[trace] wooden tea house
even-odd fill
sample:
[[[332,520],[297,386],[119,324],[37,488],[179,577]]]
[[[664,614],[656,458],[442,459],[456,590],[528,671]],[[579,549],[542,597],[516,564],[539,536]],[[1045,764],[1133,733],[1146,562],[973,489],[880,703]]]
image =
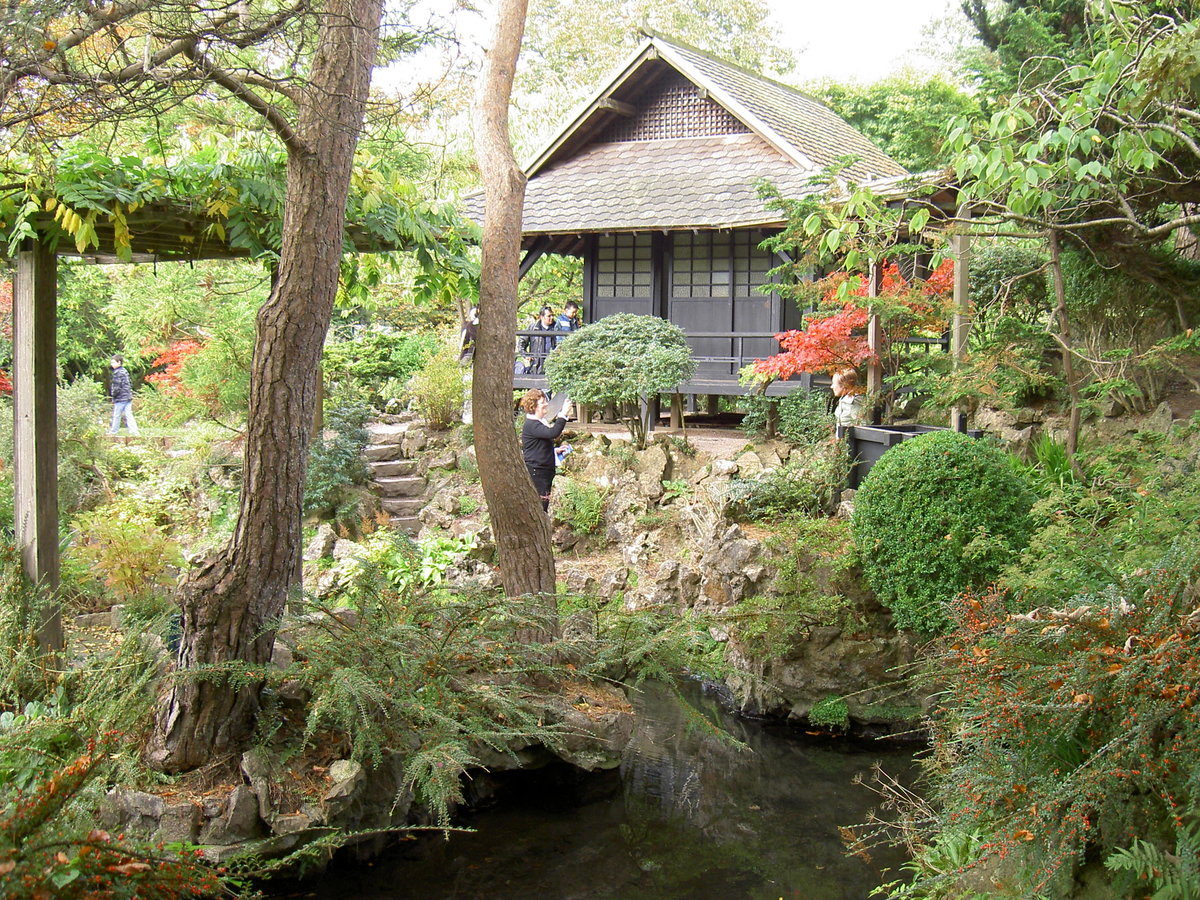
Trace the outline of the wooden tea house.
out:
[[[586,323],[618,312],[660,315],[686,331],[700,367],[694,379],[679,390],[684,394],[731,395],[745,392],[738,382],[738,370],[751,361],[779,352],[774,333],[801,325],[800,311],[777,293],[758,290],[771,281],[768,273],[782,261],[757,245],[785,224],[781,213],[767,208],[758,191],[759,181],[773,182],[786,197],[812,190],[809,179],[846,155],[856,158],[844,175],[861,183],[904,177],[908,172],[828,108],[796,90],[692,48],[652,35],[530,164],[524,210],[522,275],[546,252],[583,258],[583,316]],[[516,375],[516,387],[544,386],[541,376]],[[804,381],[773,383],[768,393],[783,395]]]

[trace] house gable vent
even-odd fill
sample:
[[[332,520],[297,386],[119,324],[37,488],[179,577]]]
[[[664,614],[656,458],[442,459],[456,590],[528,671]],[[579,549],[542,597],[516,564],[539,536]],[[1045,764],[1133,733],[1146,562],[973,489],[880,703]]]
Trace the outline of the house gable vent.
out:
[[[720,105],[702,94],[699,88],[681,75],[673,74],[638,101],[639,112],[631,118],[614,121],[603,130],[597,139],[598,143],[616,143],[746,133],[750,130]]]

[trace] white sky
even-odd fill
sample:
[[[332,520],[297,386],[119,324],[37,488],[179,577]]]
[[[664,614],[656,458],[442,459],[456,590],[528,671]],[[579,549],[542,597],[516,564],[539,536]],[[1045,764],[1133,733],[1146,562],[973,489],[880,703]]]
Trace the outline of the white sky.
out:
[[[957,10],[957,0],[768,0],[776,23],[782,31],[780,43],[792,49],[797,55],[797,67],[787,76],[791,82],[828,78],[841,81],[872,82],[908,65],[928,70],[938,64],[922,54],[931,44],[923,32],[931,22]]]

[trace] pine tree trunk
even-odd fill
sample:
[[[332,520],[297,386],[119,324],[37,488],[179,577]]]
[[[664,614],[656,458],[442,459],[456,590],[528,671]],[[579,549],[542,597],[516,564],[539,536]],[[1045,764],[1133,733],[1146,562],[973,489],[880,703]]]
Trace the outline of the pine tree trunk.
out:
[[[476,100],[476,151],[484,185],[486,207],[482,241],[479,319],[473,386],[473,417],[479,470],[498,551],[502,584],[509,597],[542,596],[549,622],[553,624],[555,575],[549,522],[522,459],[513,424],[512,365],[517,314],[517,292],[525,179],[512,154],[508,125],[508,105],[525,23],[527,0],[499,0],[493,45],[487,54]],[[526,638],[547,640],[554,636],[558,627],[551,625]]]
[[[323,15],[317,49],[301,105],[294,139],[288,146],[287,194],[278,277],[268,300],[259,312],[251,381],[243,483],[237,527],[228,549],[191,576],[182,588],[183,623],[176,678],[161,703],[146,759],[161,771],[180,772],[241,749],[253,730],[261,685],[252,678],[238,682],[186,676],[207,665],[269,662],[274,640],[273,626],[300,580],[302,502],[312,425],[316,411],[318,368],[339,277],[346,199],[377,46],[382,0],[329,0]]]

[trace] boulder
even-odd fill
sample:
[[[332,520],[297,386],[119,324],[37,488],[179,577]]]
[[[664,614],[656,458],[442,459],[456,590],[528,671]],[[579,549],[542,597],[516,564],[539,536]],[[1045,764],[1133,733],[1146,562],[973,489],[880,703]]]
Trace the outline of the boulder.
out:
[[[751,451],[747,451],[735,459],[739,476],[750,477],[762,472],[765,467],[763,462],[756,452]]]
[[[264,830],[262,821],[259,816],[259,806],[257,797],[251,788],[245,785],[237,785],[231,791],[214,815],[208,816],[208,820],[200,832],[199,844],[232,845],[240,842],[254,840],[262,836]]]
[[[156,795],[118,786],[108,791],[99,805],[98,818],[101,824],[110,831],[124,830],[140,836],[147,837],[155,832],[166,810],[166,805],[162,798]]]
[[[305,549],[303,556],[304,561],[314,561],[329,556],[332,552],[337,541],[337,537],[330,523],[321,523],[318,527],[316,534]]]

